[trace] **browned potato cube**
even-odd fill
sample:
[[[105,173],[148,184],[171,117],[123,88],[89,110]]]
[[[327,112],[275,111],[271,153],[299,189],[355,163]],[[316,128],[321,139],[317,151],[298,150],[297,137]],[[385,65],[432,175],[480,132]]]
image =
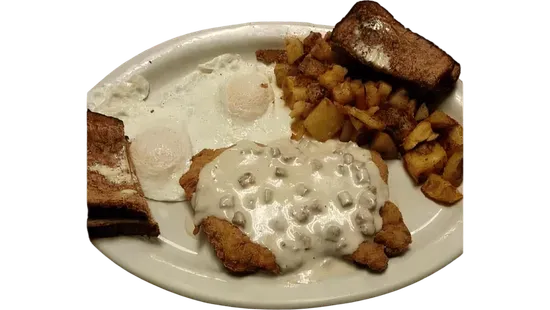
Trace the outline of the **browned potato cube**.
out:
[[[369,107],[367,103],[367,100],[366,91],[363,91],[362,93],[356,96],[356,100],[355,105],[358,109],[365,110],[367,110]],[[365,88],[363,85],[363,90],[365,90]]]
[[[397,108],[403,110],[412,117],[414,118],[415,114],[416,106],[416,100],[409,100],[409,97],[407,91],[403,89],[399,89],[398,91],[391,95],[388,101],[388,103],[392,106]]]
[[[292,109],[295,102],[302,100],[304,101],[307,100],[307,88],[304,86],[300,86],[300,78],[293,76],[287,76],[283,84],[283,96],[286,104]]]
[[[380,107],[378,106],[374,106],[372,107],[371,107],[366,110],[367,114],[372,115],[373,115],[380,110]]]
[[[307,103],[304,101],[296,101],[293,106],[293,108],[289,114],[290,117],[293,118],[301,118],[301,116],[305,110],[306,108]]]
[[[276,83],[278,87],[282,88],[283,84],[284,81],[287,76],[294,76],[298,75],[299,72],[297,67],[296,66],[292,66],[285,63],[277,63],[274,68],[274,72],[276,79]]]
[[[327,69],[327,67],[322,63],[311,56],[307,55],[302,61],[298,67],[300,71],[304,74],[308,76],[315,77],[315,78],[324,73]]]
[[[432,125],[432,128],[437,129],[444,129],[452,127],[458,124],[458,122],[457,121],[453,119],[445,113],[439,110],[435,110],[427,119]]]
[[[356,80],[351,80],[350,83],[353,93],[356,94],[360,92],[363,92],[364,94],[364,86],[361,80],[355,79]]]
[[[318,104],[323,98],[327,97],[329,93],[327,89],[323,87],[318,82],[314,82],[307,85],[307,92],[308,102],[310,102],[314,105]]]
[[[306,87],[310,84],[314,83],[318,83],[315,78],[310,77],[305,75],[300,75],[300,74],[296,76],[296,80],[297,86]]]
[[[263,50],[261,49],[256,51],[256,58],[257,60],[266,64],[270,64],[274,62],[279,63],[287,63],[287,57],[286,52],[285,50],[269,49],[265,49]]]
[[[386,126],[388,131],[392,136],[396,142],[396,143],[400,144],[406,136],[408,136],[416,126],[416,122],[412,116],[408,115],[405,111],[401,110],[389,105],[384,105],[380,107],[380,110],[375,114]]]
[[[406,153],[403,157],[406,169],[416,184],[421,184],[429,175],[433,173],[437,174],[443,169],[447,161],[447,156],[445,151],[439,143],[435,142],[431,142],[422,144],[416,148]]]
[[[314,109],[316,105],[313,104],[309,102],[306,102],[306,104],[301,116],[304,119],[306,119],[313,110]]]
[[[304,55],[304,51],[303,44],[298,38],[292,37],[290,37],[285,39],[285,48],[287,56],[287,60],[288,64],[293,64],[293,63]]]
[[[381,81],[379,81],[377,86],[378,90],[379,100],[381,103],[385,103],[390,94],[392,90],[392,86],[385,82]]]
[[[358,137],[361,133],[360,131],[356,130],[354,130],[351,138],[350,141],[356,142],[358,138]]]
[[[425,103],[423,103],[418,109],[415,115],[415,120],[417,121],[421,121],[425,119],[429,116],[429,111]]]
[[[299,140],[304,136],[305,132],[304,121],[302,120],[295,120],[291,125],[291,129],[292,133],[291,138],[293,140]]]
[[[311,31],[309,35],[303,40],[304,50],[304,51],[307,55],[315,45],[318,40],[322,40],[322,36],[321,33],[317,32],[313,32]]]
[[[418,144],[425,141],[432,136],[433,133],[430,123],[426,121],[421,121],[413,130],[403,141],[403,147],[406,152],[414,148]]]
[[[463,151],[457,151],[450,157],[443,171],[442,176],[445,180],[449,181],[453,186],[458,187],[462,184],[463,178]]]
[[[366,99],[366,103],[368,107],[371,107],[380,105],[380,97],[378,94],[378,90],[375,83],[372,81],[367,81],[365,84]]]
[[[450,156],[456,152],[463,150],[463,127],[460,125],[456,125],[446,132],[440,139],[442,145],[446,151],[448,156]]]
[[[333,58],[332,49],[330,45],[324,40],[318,40],[311,50],[310,53],[313,57],[321,61],[326,62],[331,62]]]
[[[377,130],[382,130],[385,128],[384,123],[379,120],[378,118],[367,113],[367,111],[360,110],[354,107],[348,106],[343,106],[343,107],[348,114],[356,118],[365,124],[368,129]]]
[[[336,102],[344,105],[352,102],[354,99],[351,83],[347,81],[343,81],[345,82],[339,84],[332,89],[332,99]]]
[[[425,196],[437,202],[442,203],[447,205],[451,205],[461,200],[463,196],[451,183],[444,179],[440,176],[436,174],[430,174],[426,182],[422,185],[421,190]]]
[[[345,142],[346,142],[350,141],[355,130],[350,120],[349,119],[344,122],[340,135],[340,141]]]
[[[369,145],[369,149],[376,151],[381,154],[382,158],[387,160],[394,159],[398,158],[398,149],[390,135],[384,132],[377,132],[373,137]]]
[[[415,114],[417,103],[415,99],[410,99],[406,107],[406,110],[409,115],[414,118],[415,116]]]
[[[331,31],[327,31],[329,32],[325,33],[324,38],[323,36],[324,40],[329,41],[331,38],[332,33]]]
[[[359,121],[359,120],[352,116],[349,116],[349,118],[352,124],[357,131],[358,131],[364,127],[364,126],[363,122]]]
[[[406,90],[401,88],[402,89],[398,89],[395,93],[391,94],[388,100],[388,103],[393,106],[400,109],[406,109],[407,105],[409,101],[409,97],[407,92]]]
[[[340,83],[342,83],[345,79],[345,75],[347,74],[348,70],[345,68],[341,66],[337,65],[333,65],[331,69],[327,70],[327,71],[318,77],[319,81],[321,85],[330,90],[331,90]]]
[[[439,136],[439,134],[434,132],[425,140],[428,142],[436,140]]]
[[[351,83],[352,92],[353,92],[355,99],[355,106],[359,109],[363,109],[363,110],[367,108],[366,99],[365,88],[361,80],[352,80]]]
[[[316,140],[323,142],[331,138],[342,128],[344,121],[344,116],[332,102],[327,97],[320,102],[304,121],[304,125],[308,133]]]

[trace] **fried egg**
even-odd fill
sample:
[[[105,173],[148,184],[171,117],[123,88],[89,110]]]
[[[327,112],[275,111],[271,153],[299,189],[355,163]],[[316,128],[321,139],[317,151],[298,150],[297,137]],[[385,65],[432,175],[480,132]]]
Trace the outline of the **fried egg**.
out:
[[[88,108],[93,111],[121,119],[125,126],[125,133],[130,139],[130,153],[145,196],[150,199],[161,201],[184,201],[184,191],[179,184],[179,179],[188,169],[192,155],[205,148],[215,148],[226,147],[245,139],[265,143],[281,138],[288,137],[290,130],[289,110],[281,99],[281,92],[274,84],[275,79],[272,66],[267,66],[256,61],[247,61],[237,54],[223,54],[199,66],[192,72],[161,89],[160,99],[154,100],[149,97],[149,82],[141,76],[134,76],[122,83],[103,85],[91,91],[88,97]]]
[[[229,146],[240,140],[246,139],[262,143],[283,137],[288,137],[290,129],[289,109],[284,106],[279,89],[273,86],[275,79],[272,67],[254,61],[250,62],[244,60],[240,55],[230,54],[223,54],[206,63],[199,65],[197,70],[179,80],[173,90],[165,93],[160,105],[167,107],[177,106],[184,110],[184,115],[189,132],[194,153],[206,148],[216,148]]]
[[[133,75],[128,80],[117,83],[107,83],[99,86],[91,90],[88,94],[87,102],[88,108],[93,111],[115,117],[126,116],[130,111],[138,109],[139,110],[145,106],[139,102],[143,102],[148,97],[150,89],[149,83],[142,75]]]
[[[274,100],[273,90],[270,88],[268,79],[266,76],[256,72],[250,72],[248,73],[238,74],[228,79],[220,91],[222,107],[226,109],[232,117],[239,118],[243,120],[253,120],[257,119],[266,113],[270,103]]]
[[[137,174],[146,197],[154,200],[165,201],[180,201],[184,199],[184,191],[179,184],[179,177],[189,169],[189,161],[192,155],[191,145],[185,124],[174,114],[163,115],[170,110],[165,110],[154,116],[150,112],[148,117],[138,117],[129,122],[129,132],[135,133],[131,139],[130,152]]]

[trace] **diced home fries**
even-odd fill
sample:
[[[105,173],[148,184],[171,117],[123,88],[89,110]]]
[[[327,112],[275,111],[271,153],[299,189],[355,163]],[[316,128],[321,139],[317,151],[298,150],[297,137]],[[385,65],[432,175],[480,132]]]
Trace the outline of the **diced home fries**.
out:
[[[268,64],[275,63],[274,68],[276,83],[283,91],[284,103],[292,110],[289,114],[293,120],[291,126],[293,139],[299,140],[306,135],[320,141],[331,139],[338,139],[345,142],[352,141],[379,153],[386,160],[402,158],[406,169],[415,184],[422,185],[421,190],[425,196],[435,201],[446,204],[453,204],[462,199],[462,195],[457,189],[463,182],[463,128],[458,122],[442,111],[435,109],[411,96],[405,88],[392,86],[385,80],[363,80],[358,77],[356,72],[349,74],[348,65],[338,62],[339,57],[332,49],[330,42],[330,33],[324,34],[311,32],[304,40],[295,37],[285,38],[285,48],[281,50],[257,50],[256,55],[258,60]]]
[[[432,130],[430,122],[425,121],[421,121],[415,128],[404,140],[403,145],[404,151],[408,151],[412,149],[422,142],[426,141],[435,134]]]
[[[329,139],[339,132],[344,123],[344,116],[330,99],[325,98],[318,104],[305,120],[304,124],[307,131],[312,137],[319,141],[323,142]]]
[[[303,44],[298,38],[292,37],[290,37],[285,40],[285,49],[287,54],[287,58],[288,64],[294,64],[294,62],[300,58],[304,53],[304,49]]]
[[[442,176],[445,180],[449,181],[453,186],[457,187],[462,184],[463,176],[463,151],[458,151],[453,154],[449,158],[445,167],[443,171]]]
[[[392,138],[386,132],[379,131],[374,134],[369,146],[369,149],[376,151],[381,154],[383,158],[388,159],[398,159],[398,150]]]
[[[440,176],[436,174],[430,174],[426,182],[422,185],[421,190],[425,195],[427,197],[437,202],[450,205],[455,203],[461,200],[463,196],[451,183],[444,179]]]
[[[339,84],[345,80],[345,75],[347,74],[348,70],[345,68],[341,66],[337,65],[333,65],[332,67],[321,75],[319,76],[319,80],[320,84],[329,90],[331,90]]]
[[[415,120],[419,122],[425,119],[429,116],[429,111],[425,103],[423,103],[418,109],[416,112],[415,116]]]
[[[447,156],[445,151],[439,143],[435,142],[431,142],[427,143],[424,143],[412,150],[406,153],[403,157],[407,171],[416,184],[422,184],[430,174],[439,174],[443,169],[447,161]]]

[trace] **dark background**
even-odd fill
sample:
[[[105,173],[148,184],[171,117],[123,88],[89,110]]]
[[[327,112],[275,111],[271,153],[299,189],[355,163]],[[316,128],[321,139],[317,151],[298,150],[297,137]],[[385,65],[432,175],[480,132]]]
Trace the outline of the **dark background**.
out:
[[[409,289],[407,297],[392,298],[392,304],[421,304],[432,303],[455,304],[535,304],[543,301],[542,280],[546,270],[543,254],[548,242],[548,233],[543,232],[544,220],[543,202],[530,202],[536,194],[544,192],[544,180],[540,181],[542,169],[534,169],[525,160],[525,155],[534,155],[539,153],[522,154],[521,150],[538,150],[533,128],[545,123],[534,120],[538,111],[543,112],[545,70],[547,64],[540,48],[542,38],[538,33],[543,27],[544,18],[527,15],[540,10],[536,3],[511,5],[500,2],[476,2],[475,6],[465,1],[397,1],[384,1],[387,7],[398,8],[403,22],[416,25],[415,29],[430,36],[446,48],[454,48],[464,65],[465,79],[472,80],[475,88],[476,135],[476,172],[473,176],[473,161],[468,161],[465,173],[475,179],[475,219],[473,257],[464,257],[464,264],[455,265],[450,272],[442,273],[437,281],[432,281],[432,289]],[[129,47],[142,47],[144,40],[157,40],[161,31],[183,29],[183,24],[202,24],[215,23],[215,16],[341,16],[351,5],[351,1],[312,2],[284,1],[272,2],[241,1],[224,3],[198,2],[171,7],[166,4],[150,7],[146,4],[129,4],[107,11],[104,6],[83,8],[84,22],[79,25],[86,34],[85,41],[81,43],[79,87],[87,87],[87,80],[95,80],[95,71],[103,71],[103,65],[111,62],[112,55],[126,55]],[[136,281],[129,281],[126,273],[112,272],[112,266],[103,264],[103,257],[89,257],[88,252],[88,241],[80,240],[81,263],[79,280],[85,294],[97,305],[174,305],[176,297],[151,297],[151,289],[136,289]]]

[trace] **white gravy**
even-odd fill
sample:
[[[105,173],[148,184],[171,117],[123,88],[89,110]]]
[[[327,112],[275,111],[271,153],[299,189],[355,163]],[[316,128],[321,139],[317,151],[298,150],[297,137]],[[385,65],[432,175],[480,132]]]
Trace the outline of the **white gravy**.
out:
[[[379,211],[390,193],[368,151],[351,142],[328,141],[324,143],[310,140],[293,141],[288,139],[273,141],[264,148],[250,141],[241,141],[201,169],[199,181],[192,203],[195,210],[195,224],[199,224],[206,216],[214,216],[234,223],[255,242],[264,246],[273,252],[283,272],[295,269],[314,260],[319,261],[329,257],[338,257],[354,252],[362,241],[370,239],[383,226]]]

